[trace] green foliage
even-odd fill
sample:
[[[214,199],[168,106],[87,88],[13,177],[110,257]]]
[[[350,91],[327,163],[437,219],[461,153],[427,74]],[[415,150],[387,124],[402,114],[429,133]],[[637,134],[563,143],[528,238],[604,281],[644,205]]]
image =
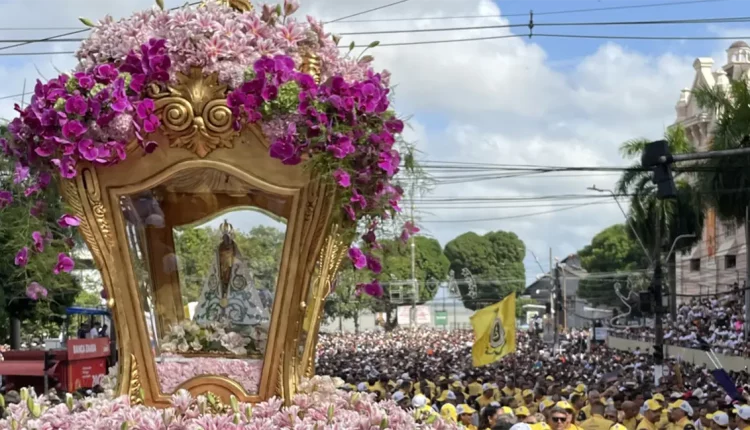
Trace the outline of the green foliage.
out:
[[[175,234],[175,246],[178,257],[180,277],[183,285],[182,293],[185,304],[198,300],[202,286],[216,258],[216,252],[221,236],[218,230],[207,227],[205,228],[188,228],[177,230]],[[234,239],[243,257],[247,262],[253,274],[257,288],[267,288],[274,291],[283,248],[285,233],[273,227],[267,226],[256,226],[247,233],[236,231]]]
[[[631,238],[627,227],[623,224],[616,224],[603,230],[592,239],[591,243],[578,252],[583,268],[588,271],[591,277],[580,281],[578,293],[582,298],[586,299],[596,306],[603,305],[617,307],[624,306],[614,291],[614,283],[619,282],[622,286],[623,294],[627,296],[628,274],[623,272],[628,272],[646,267],[645,256],[639,244]],[[599,276],[600,272],[608,274]]]
[[[449,262],[443,253],[439,242],[435,239],[422,236],[414,236],[415,248],[415,276],[420,286],[419,293],[420,303],[432,300],[437,290],[437,286],[431,281],[444,279],[448,272]],[[386,295],[388,295],[388,285],[394,278],[401,281],[411,280],[411,250],[409,242],[405,243],[399,240],[381,240],[381,248],[376,255],[381,258],[382,271],[378,278],[382,284],[386,284]]]
[[[717,119],[710,150],[726,150],[750,147],[750,84],[745,78],[732,82],[728,92],[720,87],[695,89],[692,95],[703,109],[717,111]],[[720,217],[744,222],[746,208],[750,198],[750,154],[741,156],[723,157],[703,161],[701,171],[698,175],[699,185],[707,200],[707,204],[715,208]]]
[[[659,200],[656,196],[656,186],[652,183],[651,172],[641,168],[640,157],[649,141],[645,139],[636,139],[624,143],[620,149],[624,157],[638,160],[631,170],[624,171],[617,185],[618,194],[631,194],[629,219],[651,254],[656,248],[654,229],[657,215],[660,221],[660,248],[671,245],[678,236],[686,234],[694,234],[693,239],[684,239],[679,243],[680,247],[687,247],[700,240],[704,222],[703,209],[704,203],[698,190],[687,181],[683,173],[675,172],[675,180],[678,190],[677,199]],[[681,126],[677,125],[667,129],[664,137],[672,154],[690,153],[696,151]]]
[[[523,262],[525,254],[525,245],[513,232],[495,231],[481,236],[473,232],[464,233],[446,244],[444,252],[450,263],[450,269],[459,277],[463,269],[467,268],[477,280],[477,297],[473,299],[468,296],[468,287],[464,282],[459,282],[459,288],[464,306],[473,310],[498,301],[512,292],[521,293],[525,285],[525,268]]]
[[[338,318],[358,320],[358,316],[363,309],[371,308],[376,299],[365,295],[356,295],[356,287],[357,283],[370,282],[368,275],[364,272],[355,270],[350,266],[340,271],[338,275],[333,292],[327,297],[324,303],[324,319],[327,321]]]
[[[535,300],[531,299],[519,298],[517,296],[516,301],[516,310],[515,314],[517,319],[524,319],[525,317],[526,312],[523,308],[524,305],[531,304],[536,304]]]
[[[75,300],[74,305],[84,307],[95,307],[100,306],[102,302],[101,295],[97,293],[84,290],[82,290],[78,295]]]
[[[35,253],[31,249],[33,232],[38,231],[43,234],[50,232],[57,238],[70,234],[70,231],[59,229],[55,220],[65,212],[61,198],[58,193],[59,186],[54,182],[43,192],[30,198],[24,197],[22,188],[12,183],[13,166],[9,161],[0,158],[0,190],[9,190],[13,192],[14,204],[0,210],[0,341],[7,339],[10,333],[9,318],[20,318],[23,327],[43,327],[49,331],[58,330],[65,314],[65,309],[73,304],[81,289],[71,275],[64,273],[54,275],[53,270],[57,262],[57,253],[70,251],[60,239],[47,244],[43,253],[34,255],[25,268],[16,266],[14,262],[16,253],[24,246],[29,247],[29,254]],[[48,290],[48,298],[34,301],[26,297],[26,288],[30,282],[37,282]],[[43,220],[30,216],[29,211],[37,201],[44,202],[49,208]]]

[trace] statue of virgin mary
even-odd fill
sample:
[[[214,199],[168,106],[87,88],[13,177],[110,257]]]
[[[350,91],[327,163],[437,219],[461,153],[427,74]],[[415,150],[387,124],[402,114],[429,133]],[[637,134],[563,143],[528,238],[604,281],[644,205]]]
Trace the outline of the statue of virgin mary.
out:
[[[254,282],[253,275],[243,258],[233,238],[233,227],[225,220],[221,226],[222,240],[217,250],[214,262],[204,283],[195,312],[194,321],[202,325],[214,322],[219,322],[229,325],[233,331],[244,333],[252,333],[257,326],[266,325],[270,322],[270,308],[265,305]]]

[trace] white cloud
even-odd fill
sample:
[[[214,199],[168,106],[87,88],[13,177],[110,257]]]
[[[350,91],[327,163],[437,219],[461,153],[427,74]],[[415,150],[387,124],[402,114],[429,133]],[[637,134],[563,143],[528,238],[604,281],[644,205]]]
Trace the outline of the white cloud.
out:
[[[618,144],[632,137],[658,138],[674,119],[674,106],[681,88],[691,84],[693,57],[713,54],[699,51],[683,58],[666,52],[655,56],[632,51],[614,43],[604,43],[588,55],[577,52],[573,59],[553,58],[534,39],[510,38],[475,42],[375,48],[376,66],[391,70],[396,85],[396,108],[405,115],[415,115],[406,139],[416,141],[426,160],[579,166],[628,164],[617,153]],[[597,231],[623,219],[615,204],[602,204],[542,215],[486,222],[424,223],[425,229],[443,243],[468,230],[482,232],[499,229],[515,231],[533,250],[546,256],[545,248],[553,245],[555,254],[562,257],[584,246]],[[434,192],[435,196],[518,196],[584,194],[588,186],[612,187],[617,177],[611,174],[569,173],[543,178],[528,177],[440,186]],[[94,18],[110,13],[116,16],[151,5],[147,0],[115,2],[43,1],[31,2],[16,0],[5,3],[0,26],[76,26],[79,14]],[[428,2],[409,2],[359,17],[366,19],[485,14],[501,14],[497,5],[487,0],[439,0]],[[0,60],[0,96],[19,93],[24,78],[36,78],[35,63],[45,75],[53,75],[52,64],[64,69],[74,65],[71,59],[26,57]],[[336,23],[326,26],[335,32],[507,24],[504,18],[404,22]],[[452,210],[423,208],[425,220],[458,220],[511,217],[561,208],[536,202],[534,208],[477,209],[475,204]],[[382,43],[511,35],[508,28],[456,32],[357,36],[352,39],[362,44],[379,39]],[[371,2],[335,0],[307,1],[300,11],[326,20],[340,17],[372,7]],[[39,45],[28,50],[72,50],[74,44]],[[12,103],[4,99],[0,103],[0,117],[11,114]],[[539,269],[528,267],[532,277]]]

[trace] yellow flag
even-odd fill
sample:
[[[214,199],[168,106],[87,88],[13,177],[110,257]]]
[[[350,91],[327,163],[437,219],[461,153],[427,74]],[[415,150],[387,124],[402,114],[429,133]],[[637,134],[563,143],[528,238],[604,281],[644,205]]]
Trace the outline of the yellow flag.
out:
[[[514,292],[496,304],[477,310],[470,319],[473,327],[475,340],[472,349],[473,366],[478,367],[493,363],[506,355],[516,351],[515,314],[516,297]]]

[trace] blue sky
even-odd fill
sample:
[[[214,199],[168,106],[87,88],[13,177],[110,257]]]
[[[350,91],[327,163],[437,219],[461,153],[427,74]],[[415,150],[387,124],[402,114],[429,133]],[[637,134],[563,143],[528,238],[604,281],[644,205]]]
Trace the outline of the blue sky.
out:
[[[724,50],[734,41],[651,41],[555,39],[536,37],[401,47],[379,47],[372,50],[376,67],[391,70],[396,87],[395,108],[404,116],[411,117],[406,137],[417,145],[424,160],[575,166],[622,166],[630,163],[620,158],[617,149],[621,142],[634,137],[658,138],[674,120],[674,107],[682,88],[690,86],[694,75],[691,62],[697,57],[714,57],[716,69],[725,63]],[[353,23],[337,22],[326,27],[333,32],[451,27],[527,23],[528,17],[503,16],[536,11],[535,23],[648,20],[735,17],[750,12],[746,0],[717,0],[658,7],[547,15],[542,12],[672,2],[677,1],[545,0],[413,0],[358,17],[364,19],[501,14],[500,18]],[[470,207],[428,209],[418,206],[418,217],[425,233],[437,238],[442,244],[467,231],[484,232],[501,229],[515,232],[547,267],[549,246],[560,259],[580,249],[600,230],[623,219],[616,205],[611,203],[534,216],[553,207],[535,203],[535,208],[506,206],[487,209]],[[78,15],[96,19],[109,14],[119,17],[153,5],[151,0],[108,2],[89,0],[3,0],[0,27],[79,27]],[[528,197],[565,194],[586,194],[588,186],[612,187],[617,175],[596,174],[498,180],[436,187],[431,196],[448,197]],[[68,55],[0,57],[0,118],[12,117],[12,104],[20,99],[4,97],[20,93],[25,78],[29,90],[40,75],[48,77],[75,65]],[[750,36],[750,24],[683,25],[623,27],[536,27],[534,33],[678,36]],[[301,0],[300,13],[330,20],[391,2],[384,0]],[[344,37],[343,44],[352,40],[366,44],[373,40],[405,42],[527,33],[524,27],[455,32]],[[1,38],[37,38],[66,32],[62,30],[9,31],[0,29]],[[75,43],[36,44],[7,52],[75,50]],[[540,271],[529,254],[526,260],[528,281]],[[166,0],[167,7],[176,6],[183,1]],[[249,217],[244,221],[249,229],[257,217]],[[497,218],[491,222],[471,220]]]

